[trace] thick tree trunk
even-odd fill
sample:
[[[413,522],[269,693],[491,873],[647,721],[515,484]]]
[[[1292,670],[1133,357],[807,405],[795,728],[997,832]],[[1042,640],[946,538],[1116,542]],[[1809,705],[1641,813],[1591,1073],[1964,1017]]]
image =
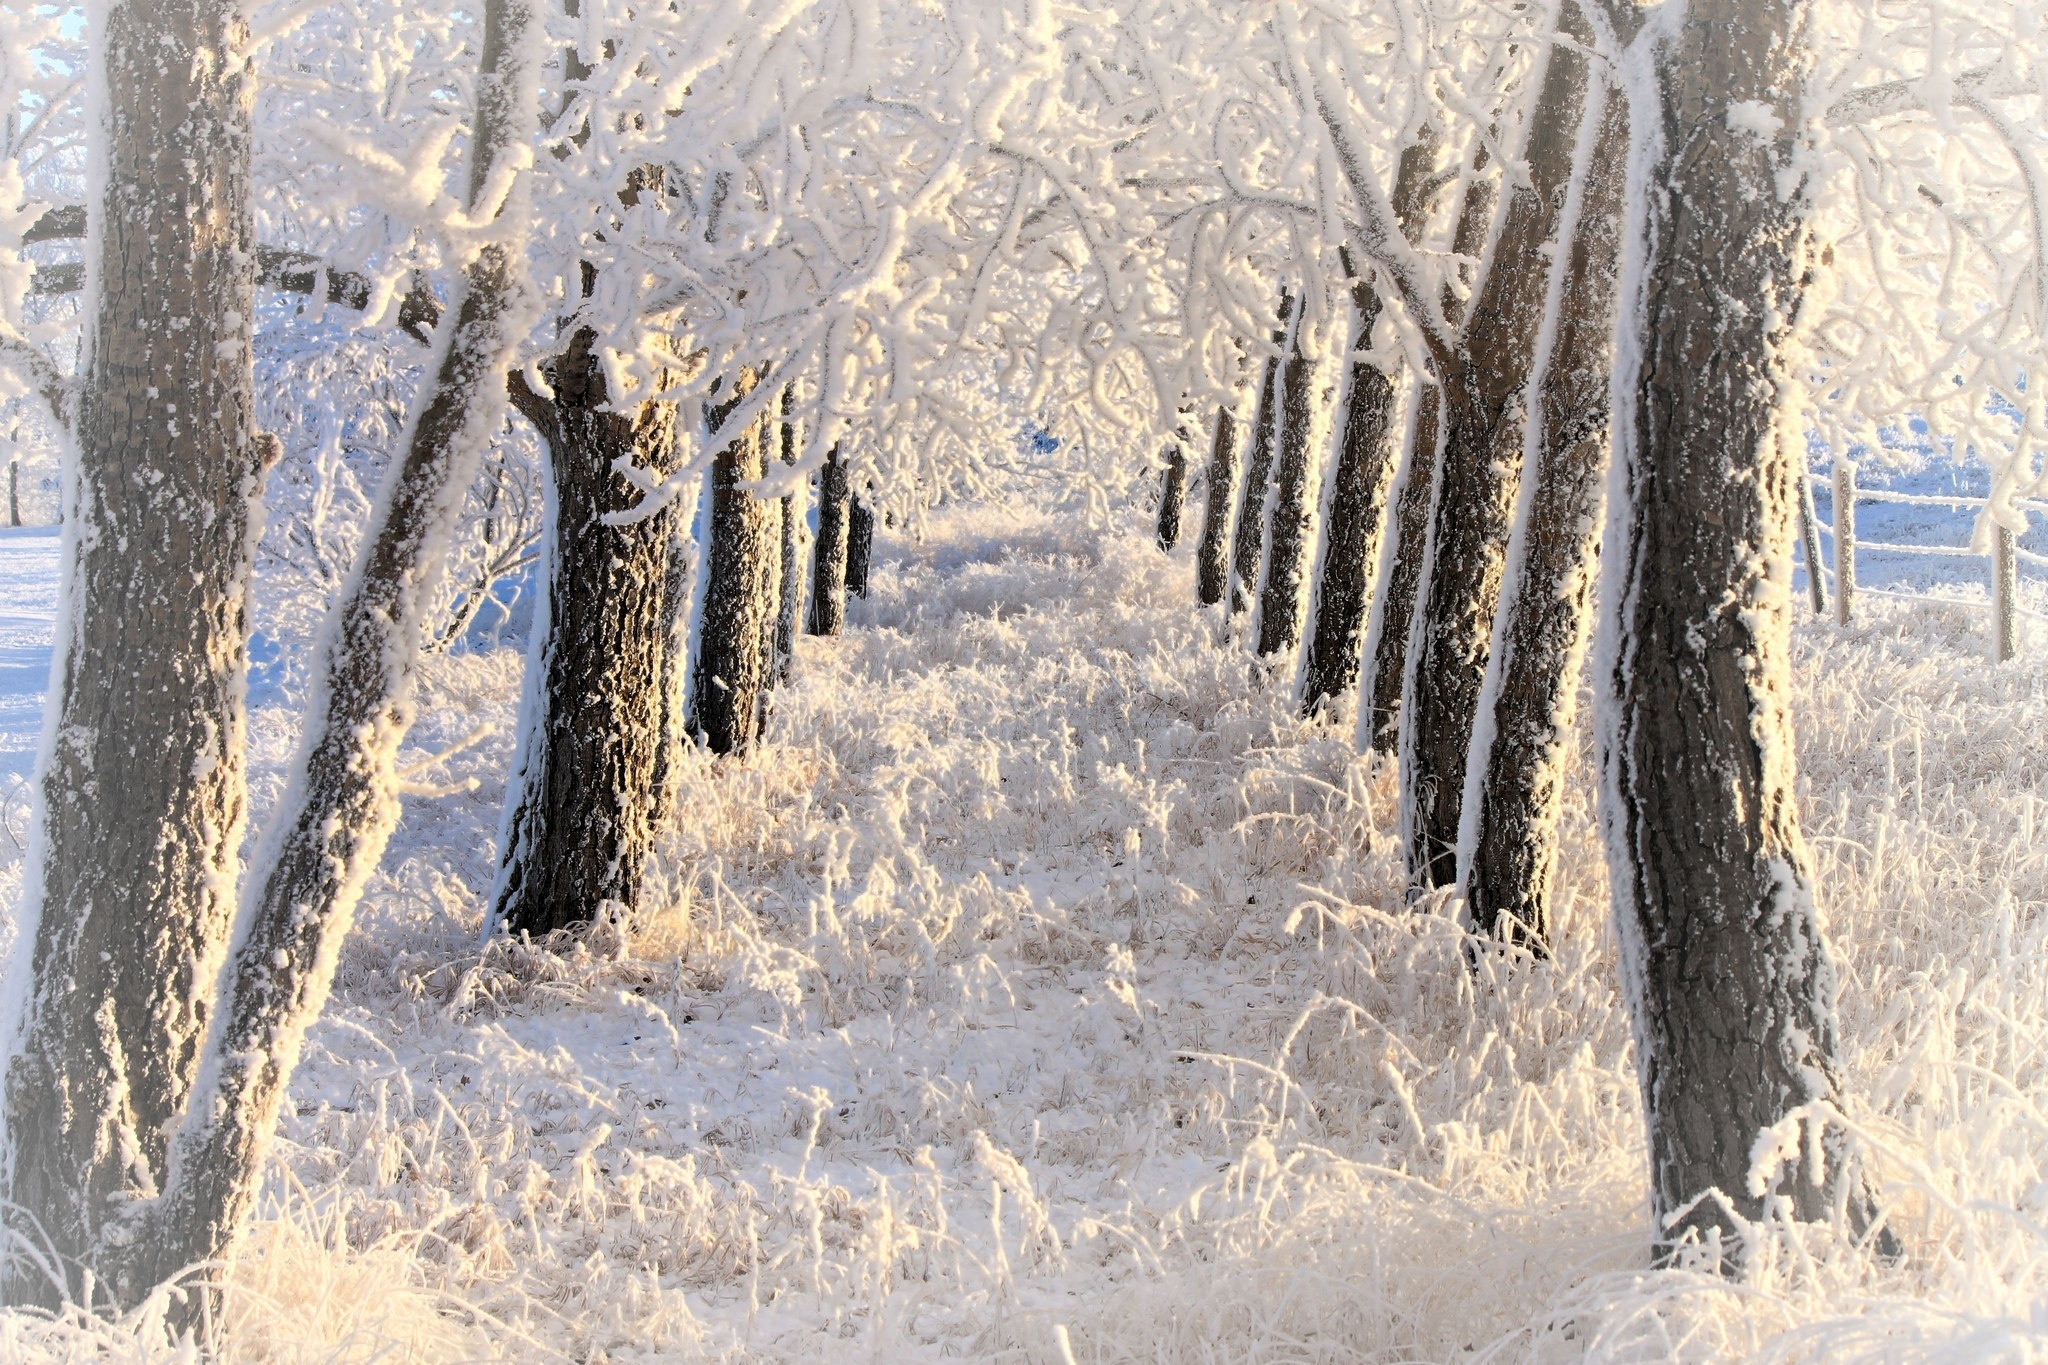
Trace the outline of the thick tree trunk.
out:
[[[804,552],[806,547],[808,510],[806,503],[807,485],[801,485],[781,500],[780,609],[777,618],[774,645],[774,680],[778,685],[788,683],[792,673],[797,633],[805,599]],[[798,458],[797,427],[786,418],[780,425],[782,463],[792,467]],[[785,397],[784,412],[788,413],[788,401]]]
[[[1351,364],[1329,510],[1324,520],[1324,546],[1316,590],[1314,620],[1303,672],[1302,713],[1311,716],[1325,703],[1350,691],[1357,683],[1368,604],[1368,587],[1378,556],[1381,528],[1397,456],[1392,426],[1397,394],[1389,376],[1375,363],[1360,361]],[[1382,307],[1377,294],[1367,283],[1354,284],[1354,350],[1365,345]]]
[[[813,561],[811,597],[807,625],[808,633],[818,636],[837,636],[843,623],[848,576],[850,504],[848,472],[835,447],[819,474],[819,511]]]
[[[1410,644],[1412,683],[1402,727],[1403,822],[1412,880],[1427,888],[1455,882],[1462,799],[1480,688],[1484,679],[1522,457],[1526,411],[1549,274],[1547,257],[1565,206],[1588,66],[1580,50],[1558,43],[1549,58],[1524,153],[1525,179],[1514,184],[1499,238],[1459,342],[1433,356],[1442,387],[1444,428],[1430,523],[1430,541]],[[1590,30],[1574,5],[1562,8],[1559,28],[1580,43],[1590,43]]]
[[[485,244],[463,270],[441,329],[444,339],[348,585],[329,622],[305,740],[268,832],[239,915],[238,940],[191,1104],[174,1143],[164,1195],[143,1209],[111,1288],[127,1304],[188,1265],[224,1257],[253,1205],[285,1092],[305,1034],[324,1002],[358,900],[399,814],[393,758],[411,717],[411,693],[427,611],[453,524],[484,448],[502,423],[506,364],[513,343],[533,322],[520,272],[524,212],[518,211],[505,238]],[[528,8],[511,0],[486,4],[469,202],[474,210],[493,173],[528,137],[539,107]]]
[[[1399,477],[1392,523],[1393,542],[1386,553],[1380,591],[1371,614],[1366,654],[1370,661],[1368,704],[1362,707],[1361,726],[1373,751],[1392,756],[1398,749],[1410,630],[1427,548],[1430,503],[1440,418],[1440,394],[1435,385],[1416,379],[1405,457]]]
[[[1163,551],[1171,551],[1178,543],[1182,528],[1187,462],[1183,445],[1177,438],[1167,449],[1161,476],[1161,493],[1156,530],[1158,543]]]
[[[1305,614],[1318,501],[1321,493],[1321,445],[1316,420],[1317,408],[1327,395],[1317,392],[1322,380],[1305,349],[1307,322],[1305,305],[1291,332],[1279,383],[1279,418],[1268,523],[1268,550],[1260,603],[1257,650],[1264,657],[1291,650],[1299,643]]]
[[[874,515],[866,502],[857,495],[849,498],[846,560],[844,589],[846,594],[863,598],[867,597],[874,529]]]
[[[1294,303],[1291,295],[1283,293],[1280,309],[1280,325],[1271,336],[1275,352],[1265,363],[1259,391],[1233,543],[1229,614],[1233,620],[1247,613],[1257,599],[1265,550],[1265,528],[1280,411],[1279,377],[1291,325]]]
[[[1539,383],[1536,434],[1508,563],[1467,774],[1460,859],[1465,898],[1475,929],[1546,955],[1550,942],[1550,896],[1558,854],[1557,833],[1566,745],[1575,709],[1591,612],[1609,441],[1610,371],[1628,135],[1626,97],[1601,85],[1589,98],[1583,136],[1585,164],[1565,226],[1567,244],[1553,279],[1555,321]]]
[[[128,1198],[149,1193],[164,1176],[169,1129],[195,1079],[217,967],[226,948],[246,803],[243,764],[247,605],[260,491],[250,346],[254,285],[250,192],[251,71],[221,55],[243,51],[250,39],[241,7],[212,0],[110,5],[95,56],[103,191],[94,220],[95,291],[76,418],[73,511],[67,519],[65,601],[37,816],[40,859],[23,907],[9,999],[26,1000],[26,1018],[5,1020],[14,1044],[6,1081],[7,1200],[34,1225],[17,1227],[35,1250],[56,1256],[51,1276],[11,1259],[6,1301],[48,1305],[84,1294],[83,1271],[103,1272],[104,1235]]]
[[[671,610],[667,586],[673,505],[641,521],[614,526],[605,517],[635,507],[641,495],[613,467],[618,459],[663,475],[674,466],[674,405],[657,400],[611,410],[595,333],[583,328],[551,366],[552,400],[523,395],[520,404],[548,443],[554,500],[545,615],[531,651],[524,733],[501,829],[499,874],[493,897],[493,921],[508,931],[538,936],[596,918],[609,903],[631,908],[655,835],[653,794],[661,761],[662,699]]]
[[[1239,453],[1238,422],[1229,407],[1218,406],[1212,448],[1206,481],[1206,500],[1202,534],[1197,551],[1198,601],[1206,607],[1223,601],[1229,579],[1229,556],[1233,527],[1233,515],[1239,491]]]
[[[1601,657],[1601,741],[1609,865],[1648,1128],[1656,1237],[1662,1247],[1694,1235],[1733,1241],[1774,1194],[1803,1219],[1822,1220],[1845,1200],[1853,1221],[1868,1208],[1838,1142],[1794,1143],[1762,1193],[1751,1184],[1758,1139],[1802,1106],[1840,1098],[1835,982],[1797,816],[1789,673],[1790,535],[1798,491],[1780,434],[1781,346],[1799,308],[1805,263],[1802,125],[1807,63],[1799,0],[1733,0],[1678,13],[1644,60],[1654,63],[1631,119],[1647,181],[1630,227],[1643,254],[1638,295],[1627,299],[1614,428],[1623,504],[1610,515],[1604,559],[1617,584]]]
[[[770,681],[774,621],[780,604],[776,581],[781,552],[776,502],[757,497],[745,486],[764,476],[774,424],[765,412],[719,452],[711,467],[711,506],[704,569],[706,575],[691,682],[689,730],[719,755],[745,752],[757,737],[765,691]],[[726,407],[735,406],[754,388],[756,376],[743,372]]]

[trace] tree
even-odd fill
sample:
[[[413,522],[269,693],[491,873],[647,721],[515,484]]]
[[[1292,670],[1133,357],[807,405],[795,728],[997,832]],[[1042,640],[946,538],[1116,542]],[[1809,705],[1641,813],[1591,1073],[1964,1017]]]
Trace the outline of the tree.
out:
[[[1300,640],[1307,599],[1321,472],[1322,424],[1317,421],[1326,393],[1319,392],[1320,380],[1307,337],[1311,329],[1305,292],[1301,314],[1291,332],[1278,379],[1278,427],[1267,522],[1268,551],[1260,598],[1257,649],[1261,656],[1290,651]]]
[[[1156,538],[1162,550],[1171,551],[1178,543],[1182,528],[1187,464],[1185,448],[1177,438],[1166,449],[1161,474],[1160,502],[1156,525]]]
[[[730,438],[712,464],[707,493],[710,506],[702,572],[706,577],[691,676],[687,729],[717,754],[747,751],[757,736],[772,664],[769,654],[779,600],[774,577],[782,555],[776,503],[756,496],[748,486],[765,476],[773,417],[765,409]],[[754,371],[741,371],[729,397],[707,414],[708,426],[717,433],[758,385]]]
[[[1234,619],[1250,611],[1259,590],[1265,550],[1265,532],[1278,424],[1280,420],[1280,371],[1294,323],[1294,301],[1291,293],[1282,292],[1278,325],[1271,337],[1273,349],[1266,361],[1260,384],[1234,534],[1229,595],[1229,616]]]
[[[1750,1167],[1761,1134],[1840,1096],[1834,976],[1798,819],[1789,696],[1790,532],[1796,498],[1777,425],[1788,378],[1781,353],[1798,313],[1807,270],[1804,96],[1810,61],[1799,0],[1731,0],[1726,5],[1660,13],[1632,50],[1651,63],[1633,134],[1648,181],[1628,227],[1643,257],[1634,290],[1624,298],[1614,421],[1621,504],[1611,514],[1603,558],[1614,583],[1598,679],[1606,841],[1649,1136],[1653,1214],[1660,1248],[1693,1237],[1731,1239],[1773,1199],[1801,1220],[1822,1220],[1837,1206],[1866,1219],[1870,1209],[1838,1139],[1792,1145],[1785,1162],[1754,1184]]]
[[[1206,498],[1202,534],[1197,549],[1198,600],[1204,607],[1222,602],[1228,583],[1234,511],[1238,498],[1239,439],[1236,418],[1228,405],[1217,406],[1211,453],[1206,476]]]
[[[94,44],[95,83],[122,98],[104,100],[95,132],[98,273],[74,413],[69,386],[51,373],[44,387],[70,421],[74,452],[67,618],[61,623],[48,724],[53,743],[39,778],[38,865],[20,931],[30,943],[25,1018],[6,1020],[16,1039],[6,1078],[7,1200],[32,1221],[25,1232],[52,1263],[9,1262],[7,1301],[46,1304],[82,1297],[126,1201],[151,1195],[165,1177],[170,1133],[192,1087],[210,1017],[210,987],[227,943],[244,817],[243,700],[253,513],[261,486],[250,349],[255,280],[249,177],[254,72],[220,55],[245,50],[249,30],[239,7],[210,0],[122,1],[105,10]]]
[[[848,470],[834,447],[818,476],[819,502],[807,633],[818,636],[838,635],[843,621],[849,570],[849,534],[850,508]]]

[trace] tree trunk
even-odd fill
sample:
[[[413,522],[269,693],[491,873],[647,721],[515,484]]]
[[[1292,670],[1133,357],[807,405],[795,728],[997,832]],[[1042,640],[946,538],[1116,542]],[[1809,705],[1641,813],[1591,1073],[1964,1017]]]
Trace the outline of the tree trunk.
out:
[[[1265,549],[1265,524],[1280,408],[1279,377],[1293,312],[1293,296],[1283,293],[1280,309],[1280,324],[1271,337],[1275,352],[1265,363],[1255,412],[1251,443],[1234,536],[1229,614],[1232,620],[1249,612],[1258,592]]]
[[[691,684],[689,729],[717,754],[741,753],[750,748],[758,733],[764,692],[769,683],[774,622],[779,605],[776,578],[781,552],[776,503],[757,497],[745,486],[764,476],[773,422],[765,412],[721,450],[711,467],[711,507],[704,570],[706,577]],[[727,413],[751,392],[758,379],[750,372],[743,372],[723,410]],[[715,432],[724,413],[714,410],[712,427]]]
[[[1366,653],[1371,661],[1369,704],[1360,720],[1372,750],[1392,757],[1398,748],[1410,630],[1427,547],[1430,502],[1440,418],[1439,389],[1419,378],[1415,381],[1406,457],[1399,475],[1393,518],[1393,542],[1386,555],[1380,592],[1371,614]]]
[[[1628,140],[1626,98],[1603,85],[1590,94],[1582,138],[1587,159],[1564,229],[1568,246],[1555,271],[1554,326],[1537,391],[1536,440],[1514,533],[1467,775],[1460,859],[1466,900],[1475,929],[1546,955],[1551,941],[1550,909],[1566,743],[1573,720],[1591,612],[1609,438],[1610,380],[1620,229]]]
[[[843,623],[849,568],[849,484],[847,470],[835,447],[820,471],[818,523],[813,558],[812,587],[807,629],[814,636],[837,636]]]
[[[662,695],[670,620],[667,581],[673,505],[641,521],[609,526],[606,517],[635,507],[641,495],[613,467],[618,460],[664,475],[674,464],[674,405],[657,400],[611,410],[594,331],[581,329],[551,367],[552,400],[522,394],[520,404],[548,443],[555,501],[545,609],[530,654],[525,726],[501,831],[499,873],[492,900],[493,922],[512,932],[538,936],[596,918],[609,903],[632,906],[655,832],[653,802],[662,741]]]
[[[1522,457],[1526,412],[1549,275],[1547,253],[1555,239],[1568,192],[1588,66],[1578,49],[1557,43],[1547,63],[1524,154],[1525,178],[1514,184],[1500,235],[1459,341],[1433,357],[1442,388],[1444,430],[1431,513],[1429,543],[1410,646],[1412,687],[1402,728],[1403,822],[1412,881],[1427,888],[1455,882],[1461,806],[1480,688],[1484,679]],[[1559,29],[1581,44],[1592,38],[1575,5],[1561,8]]]
[[[1392,380],[1378,365],[1360,360],[1350,365],[1344,418],[1329,510],[1324,522],[1324,547],[1315,597],[1314,621],[1303,673],[1302,714],[1313,715],[1324,703],[1351,690],[1357,683],[1371,572],[1377,561],[1381,527],[1396,457],[1391,424],[1397,398]],[[1380,300],[1369,284],[1355,283],[1353,290],[1355,321],[1354,350],[1366,345],[1380,310]]]
[[[484,447],[501,425],[506,365],[513,343],[533,322],[520,272],[522,209],[503,238],[485,243],[464,269],[440,328],[444,338],[353,573],[329,622],[305,739],[268,831],[239,915],[238,940],[194,1095],[175,1140],[164,1194],[142,1210],[110,1289],[126,1304],[186,1266],[224,1257],[255,1201],[280,1108],[306,1032],[324,1003],[355,906],[399,814],[393,758],[411,717],[411,691],[428,607],[453,526]],[[537,114],[537,73],[526,34],[532,15],[522,2],[495,0],[485,6],[469,202],[473,212],[494,171],[527,142]],[[185,1306],[186,1321],[198,1310],[197,1296]]]
[[[1180,441],[1177,437],[1167,448],[1161,481],[1161,495],[1157,523],[1157,538],[1162,551],[1170,551],[1175,548],[1181,535],[1187,466],[1186,454]]]
[[[781,499],[780,609],[777,618],[774,647],[774,682],[786,685],[791,677],[797,632],[805,598],[804,553],[807,530],[806,484],[802,484]],[[793,467],[798,457],[796,425],[787,419],[780,424],[782,463]],[[784,412],[788,413],[788,401],[785,397]]]
[[[1232,515],[1238,496],[1239,444],[1236,418],[1228,407],[1218,406],[1211,455],[1207,476],[1206,503],[1202,534],[1197,551],[1198,601],[1206,607],[1223,601],[1229,578],[1229,555],[1233,526]]]
[[[8,998],[25,1002],[25,1017],[5,1020],[14,1044],[6,1082],[7,1200],[34,1224],[23,1229],[30,1246],[59,1258],[49,1274],[10,1258],[6,1301],[48,1306],[84,1295],[83,1271],[104,1272],[105,1235],[127,1199],[149,1194],[165,1174],[169,1130],[195,1079],[216,972],[229,934],[246,803],[243,761],[247,612],[260,493],[250,343],[255,294],[249,175],[253,73],[220,55],[246,49],[249,31],[240,6],[208,0],[119,1],[106,10],[94,78],[108,92],[92,141],[101,153],[94,296],[77,410],[66,586],[36,820],[42,856],[22,905],[19,931],[31,980],[17,949]]]
[[[863,598],[867,597],[874,528],[873,513],[865,501],[856,495],[849,498],[845,582],[845,594]]]
[[[1268,523],[1268,548],[1258,622],[1258,653],[1264,657],[1294,649],[1301,637],[1318,501],[1321,493],[1321,443],[1314,428],[1320,377],[1305,349],[1306,303],[1292,328],[1279,382],[1279,418]]]
[[[1662,1248],[1691,1236],[1729,1241],[1777,1195],[1803,1220],[1820,1220],[1845,1203],[1853,1221],[1868,1211],[1856,1173],[1831,1137],[1822,1170],[1799,1143],[1760,1195],[1750,1182],[1758,1137],[1804,1105],[1840,1098],[1835,982],[1797,816],[1790,708],[1790,532],[1797,494],[1776,411],[1786,379],[1777,355],[1799,307],[1806,261],[1802,122],[1807,60],[1797,0],[1733,0],[1680,14],[1653,54],[1633,131],[1650,186],[1629,225],[1643,255],[1638,294],[1626,300],[1615,448],[1624,503],[1610,518],[1605,560],[1616,581],[1600,667],[1608,858],[1648,1128],[1655,1234]]]

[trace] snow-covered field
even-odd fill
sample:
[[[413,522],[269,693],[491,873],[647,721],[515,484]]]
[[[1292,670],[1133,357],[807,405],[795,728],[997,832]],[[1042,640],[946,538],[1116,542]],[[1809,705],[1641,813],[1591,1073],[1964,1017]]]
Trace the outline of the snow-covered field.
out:
[[[417,778],[444,793],[412,798],[301,1069],[264,1220],[232,1278],[234,1359],[702,1359],[1375,1362],[1513,1359],[2030,1359],[2048,1355],[2048,760],[2041,738],[2048,634],[2033,628],[2017,665],[1986,665],[1983,612],[1870,599],[1848,631],[1802,617],[1796,641],[1803,808],[1844,973],[1848,1093],[1909,1253],[1896,1267],[1861,1262],[1816,1232],[1782,1231],[1746,1281],[1646,1268],[1645,1156],[1627,1021],[1618,996],[1585,771],[1568,804],[1557,961],[1468,960],[1450,920],[1403,911],[1388,769],[1351,751],[1349,724],[1303,725],[1263,671],[1194,607],[1189,553],[1035,514],[980,510],[938,516],[923,544],[884,543],[872,593],[841,640],[807,640],[765,746],[742,763],[695,758],[647,918],[564,944],[477,947],[522,660],[512,649],[436,660],[411,759],[496,729]],[[54,539],[0,537],[1,762],[18,774],[33,750],[34,621],[48,610]],[[148,1358],[145,1323],[112,1328],[0,1316],[0,1359]],[[278,706],[252,716],[258,812],[275,793],[295,718]],[[20,852],[0,839],[8,899],[20,885]]]

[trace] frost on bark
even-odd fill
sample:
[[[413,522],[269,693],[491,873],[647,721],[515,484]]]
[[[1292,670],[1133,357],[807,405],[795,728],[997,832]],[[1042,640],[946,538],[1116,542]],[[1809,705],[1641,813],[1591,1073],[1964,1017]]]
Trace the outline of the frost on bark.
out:
[[[863,598],[867,596],[874,530],[874,516],[867,502],[858,496],[850,496],[848,507],[848,524],[844,587],[844,594]]]
[[[781,499],[780,605],[774,639],[774,682],[786,684],[791,677],[799,619],[803,609],[805,593],[804,557],[807,535],[806,484],[799,484],[795,490]],[[781,460],[785,466],[794,466],[798,457],[797,426],[787,417],[791,399],[786,390],[783,402],[784,420],[779,424]]]
[[[1300,642],[1321,480],[1315,417],[1320,377],[1305,348],[1306,317],[1291,328],[1285,360],[1279,374],[1279,412],[1267,529],[1268,548],[1260,602],[1257,649],[1262,657],[1291,650]]]
[[[1429,543],[1409,645],[1412,654],[1401,739],[1404,826],[1412,881],[1423,887],[1453,884],[1466,771],[1515,504],[1529,393],[1549,276],[1548,257],[1563,213],[1586,86],[1587,63],[1577,48],[1561,43],[1552,46],[1525,147],[1523,174],[1515,179],[1490,264],[1456,342],[1437,346],[1432,357],[1442,391],[1442,433],[1429,526]],[[1576,43],[1590,44],[1591,34],[1575,6],[1564,6],[1558,27]]]
[[[1162,550],[1170,551],[1178,544],[1182,528],[1187,462],[1183,444],[1177,439],[1167,448],[1161,479],[1161,494],[1157,525],[1157,540]]]
[[[523,208],[501,216],[502,234],[482,242],[459,276],[424,387],[348,582],[329,620],[304,741],[266,835],[238,916],[238,938],[190,1106],[175,1138],[163,1195],[139,1211],[108,1289],[129,1304],[180,1269],[225,1256],[255,1201],[280,1109],[307,1030],[323,1004],[360,894],[398,817],[398,787],[392,761],[412,714],[412,689],[428,609],[463,496],[475,477],[482,451],[502,421],[506,367],[513,341],[532,321],[521,272]],[[495,206],[484,202],[486,186],[516,186],[516,178],[493,177],[523,146],[538,110],[528,7],[514,0],[485,5],[469,209],[480,217]]]
[[[1350,691],[1357,684],[1372,571],[1378,558],[1381,527],[1396,460],[1392,423],[1397,397],[1392,380],[1378,364],[1354,360],[1349,369],[1330,506],[1324,522],[1324,547],[1315,596],[1315,611],[1303,674],[1302,711],[1311,716],[1326,702]],[[1382,306],[1371,285],[1354,281],[1354,351],[1367,343]]]
[[[1274,352],[1265,363],[1257,401],[1233,541],[1228,614],[1234,620],[1250,610],[1258,590],[1265,549],[1265,520],[1279,418],[1279,376],[1294,306],[1292,296],[1283,294],[1280,307],[1280,325],[1271,336]]]
[[[779,605],[776,580],[781,551],[776,503],[755,496],[746,486],[764,476],[773,426],[771,414],[764,413],[720,450],[711,468],[709,530],[704,563],[706,580],[691,679],[688,729],[717,754],[745,752],[757,737],[765,690],[769,686],[774,621]],[[753,390],[757,377],[743,371],[730,397],[712,412],[712,429]]]
[[[1836,986],[1797,816],[1790,708],[1790,533],[1798,495],[1777,412],[1784,375],[1777,355],[1801,303],[1806,202],[1798,171],[1805,70],[1799,0],[1737,0],[1678,14],[1655,47],[1631,116],[1646,183],[1629,229],[1639,261],[1621,332],[1614,421],[1620,505],[1610,513],[1603,557],[1615,584],[1600,666],[1603,821],[1648,1130],[1656,1236],[1662,1248],[1693,1235],[1730,1241],[1774,1193],[1802,1220],[1819,1220],[1844,1207],[1855,1225],[1869,1207],[1838,1140],[1796,1145],[1764,1190],[1751,1186],[1751,1158],[1761,1135],[1802,1105],[1839,1098]]]
[[[1514,533],[1467,776],[1460,871],[1474,929],[1545,955],[1551,942],[1550,899],[1557,859],[1563,768],[1588,636],[1609,443],[1610,382],[1620,229],[1628,140],[1627,104],[1621,92],[1602,87],[1588,97],[1584,167],[1566,223],[1566,244],[1553,285],[1553,325],[1542,367],[1529,468]]]
[[[631,510],[641,498],[615,461],[665,476],[675,465],[674,405],[658,400],[610,408],[597,334],[580,328],[549,368],[550,398],[515,389],[516,401],[547,442],[555,502],[544,621],[537,621],[524,733],[503,825],[492,921],[510,932],[540,935],[596,918],[608,904],[632,906],[656,831],[654,801],[663,740],[663,699],[672,606],[667,589],[672,522],[684,513],[674,504],[642,520],[610,526],[606,516]]]
[[[1238,423],[1229,407],[1218,406],[1206,484],[1206,500],[1202,534],[1197,550],[1198,601],[1206,607],[1223,601],[1228,584],[1233,515],[1238,493],[1239,455]]]
[[[8,1303],[49,1305],[84,1295],[83,1271],[105,1274],[105,1238],[122,1202],[154,1193],[165,1172],[169,1128],[192,1087],[208,1022],[207,1001],[232,920],[236,863],[245,814],[243,747],[248,592],[260,492],[250,342],[256,276],[249,188],[253,72],[224,58],[247,49],[248,27],[239,6],[211,0],[167,0],[156,4],[114,3],[105,12],[96,55],[102,192],[94,223],[97,276],[74,422],[75,484],[51,721],[55,738],[39,780],[41,863],[22,912],[30,979],[6,1080],[7,1195],[30,1247],[58,1258],[50,1274],[13,1259],[5,1291]]]
[[[818,481],[818,523],[814,545],[811,595],[806,630],[814,636],[837,636],[843,623],[848,572],[850,505],[848,472],[835,447],[820,470]]]
[[[1439,427],[1439,391],[1434,384],[1416,382],[1406,455],[1399,477],[1391,528],[1392,538],[1378,597],[1372,609],[1365,653],[1370,660],[1363,723],[1372,750],[1392,757],[1397,751],[1413,609],[1427,546],[1430,499]]]

